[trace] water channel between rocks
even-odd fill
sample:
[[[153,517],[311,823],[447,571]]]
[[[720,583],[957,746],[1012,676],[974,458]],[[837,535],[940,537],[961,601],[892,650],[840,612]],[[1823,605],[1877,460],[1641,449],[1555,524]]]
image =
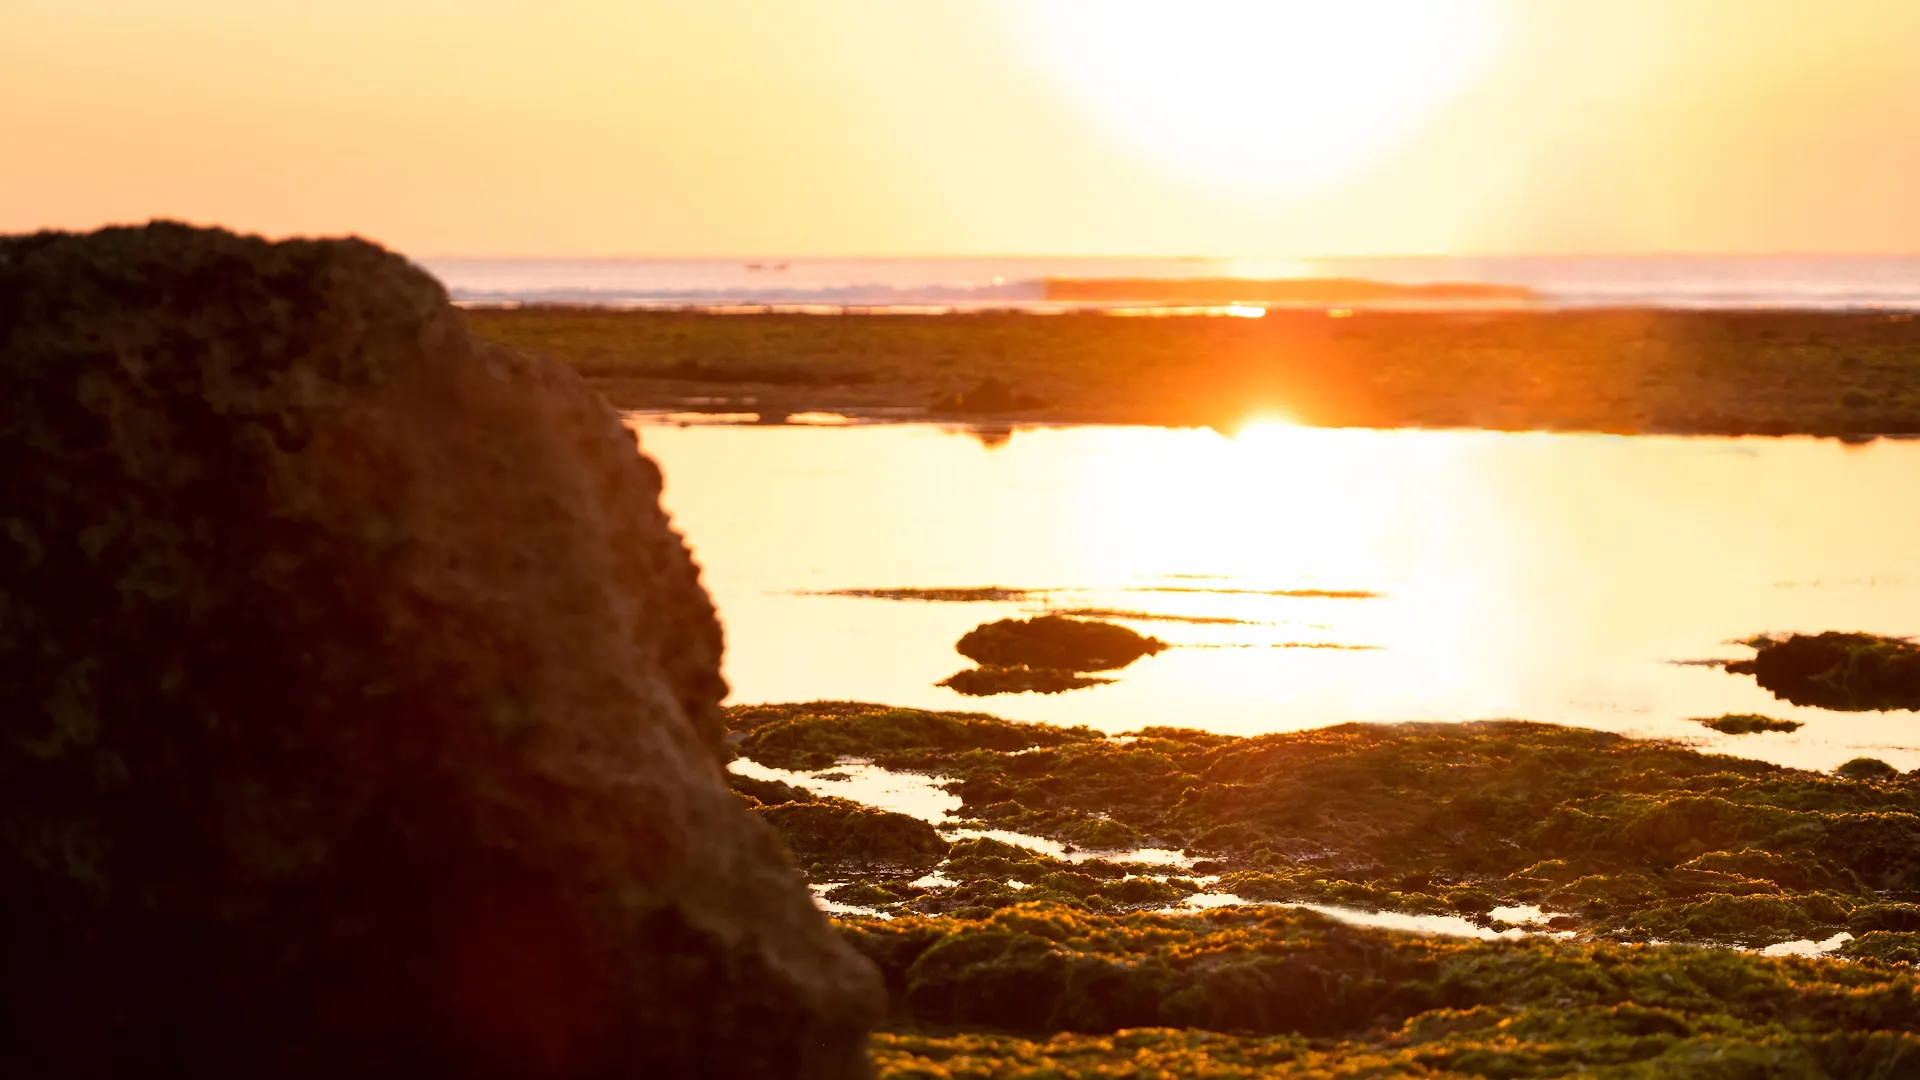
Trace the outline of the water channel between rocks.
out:
[[[769,767],[745,758],[736,758],[727,765],[732,773],[757,779],[779,781],[819,794],[833,795],[929,822],[951,840],[988,837],[1068,862],[1102,860],[1166,868],[1170,873],[1187,870],[1195,860],[1182,851],[1161,848],[1099,849],[1070,848],[1054,840],[1016,832],[973,829],[949,820],[963,805],[960,798],[944,789],[944,777],[884,769],[866,762],[843,760],[828,768],[810,772]],[[1180,913],[1232,906],[1284,906],[1312,911],[1354,925],[1417,933],[1490,940],[1542,936],[1571,939],[1574,932],[1546,930],[1550,913],[1533,906],[1496,907],[1488,913],[1487,926],[1461,916],[1371,910],[1317,903],[1250,900],[1230,893],[1203,891],[1165,912]],[[1765,956],[1814,956],[1834,952],[1854,936],[1843,932],[1822,941],[1806,939],[1776,943],[1759,950]],[[825,894],[843,881],[831,880],[811,884],[816,904],[829,914],[891,916],[872,908],[829,900]],[[921,887],[951,887],[957,883],[936,869],[911,883]],[[1202,876],[1192,878],[1206,890],[1218,879]]]

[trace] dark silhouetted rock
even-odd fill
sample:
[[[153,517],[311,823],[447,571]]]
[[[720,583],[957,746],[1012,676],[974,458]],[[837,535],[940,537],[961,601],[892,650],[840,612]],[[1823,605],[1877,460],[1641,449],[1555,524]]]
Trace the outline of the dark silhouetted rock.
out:
[[[955,646],[961,654],[983,666],[1049,668],[1072,672],[1114,670],[1167,648],[1166,643],[1115,624],[1048,615],[1028,620],[1001,620],[980,626],[964,635]]]
[[[1694,722],[1724,734],[1742,735],[1766,732],[1793,732],[1805,726],[1799,722],[1774,718],[1756,714],[1725,714],[1720,716],[1692,718]]]
[[[1747,643],[1757,650],[1754,658],[1725,664],[1728,672],[1753,675],[1760,686],[1792,704],[1848,711],[1920,709],[1920,646],[1908,640],[1861,633],[1826,632],[1816,635],[1789,635],[1782,637],[1756,637]]]
[[[1055,668],[1034,668],[1023,666],[989,666],[961,670],[937,684],[967,696],[979,697],[1030,692],[1053,694],[1110,683],[1112,679],[1083,675]]]
[[[660,476],[610,409],[562,366],[474,344],[439,285],[405,261],[359,240],[279,243],[165,225],[0,239],[0,959],[0,1058],[10,1076],[379,1077],[841,1077],[865,1073],[864,1032],[883,1006],[878,979],[817,913],[771,830],[730,793],[718,762],[721,635],[691,559],[659,507]]]

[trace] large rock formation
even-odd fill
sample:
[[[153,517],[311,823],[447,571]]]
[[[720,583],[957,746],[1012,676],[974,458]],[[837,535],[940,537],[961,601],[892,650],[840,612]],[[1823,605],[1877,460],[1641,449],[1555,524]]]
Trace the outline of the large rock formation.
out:
[[[359,240],[277,243],[163,223],[142,228],[0,239],[0,969],[0,1058],[10,1076],[837,1077],[865,1072],[864,1033],[883,1005],[877,976],[830,931],[769,831],[729,794],[717,759],[720,633],[695,568],[659,506],[660,476],[610,410],[562,366],[473,344],[439,284],[403,260]]]

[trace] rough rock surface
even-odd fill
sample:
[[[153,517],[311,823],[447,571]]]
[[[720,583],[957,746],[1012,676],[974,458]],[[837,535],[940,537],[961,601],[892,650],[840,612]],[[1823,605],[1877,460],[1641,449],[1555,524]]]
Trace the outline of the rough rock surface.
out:
[[[983,666],[1026,666],[1076,672],[1113,670],[1125,667],[1142,657],[1154,655],[1168,647],[1165,642],[1112,623],[1045,615],[1026,620],[1005,619],[981,625],[963,636],[956,645],[957,652]]]
[[[831,932],[770,832],[728,791],[717,760],[720,632],[692,561],[659,507],[660,476],[610,410],[562,366],[473,344],[439,284],[403,260],[363,241],[268,242],[168,223],[136,228],[0,239],[0,997],[0,1054],[12,1076],[833,1077],[865,1073],[864,1032],[884,1006],[878,977]]]
[[[1791,634],[1777,637],[1759,636],[1746,642],[1757,651],[1753,659],[1728,662],[1724,669],[1731,673],[1753,675],[1760,686],[1792,704],[1844,711],[1920,710],[1920,646],[1909,640],[1862,633],[1825,632],[1813,635]]]

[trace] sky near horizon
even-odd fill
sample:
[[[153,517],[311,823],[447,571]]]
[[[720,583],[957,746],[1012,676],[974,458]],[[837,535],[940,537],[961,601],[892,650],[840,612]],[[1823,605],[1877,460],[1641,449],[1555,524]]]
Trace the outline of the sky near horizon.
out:
[[[1171,254],[1258,255],[1711,252],[1920,252],[1920,3],[1915,0],[1160,0],[352,0],[293,5],[241,0],[6,0],[0,7],[0,231],[93,226],[165,216],[277,235],[356,232],[415,255],[612,255]]]

